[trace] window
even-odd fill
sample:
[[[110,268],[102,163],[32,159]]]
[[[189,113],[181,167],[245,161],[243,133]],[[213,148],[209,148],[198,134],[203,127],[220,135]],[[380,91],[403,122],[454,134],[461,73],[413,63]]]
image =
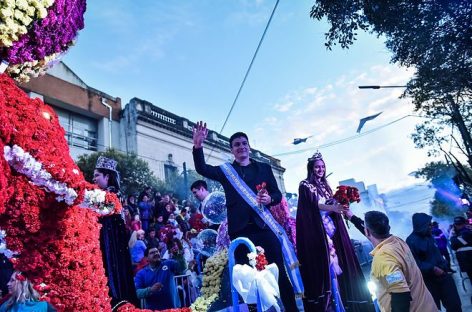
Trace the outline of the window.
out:
[[[72,112],[57,108],[53,108],[58,115],[60,124],[64,129],[66,133],[65,136],[69,145],[83,148],[89,150],[97,151],[97,122],[92,118],[86,117],[82,115]]]

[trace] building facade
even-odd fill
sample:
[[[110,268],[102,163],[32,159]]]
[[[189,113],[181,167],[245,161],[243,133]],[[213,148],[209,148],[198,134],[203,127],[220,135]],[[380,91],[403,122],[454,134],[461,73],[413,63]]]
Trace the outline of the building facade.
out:
[[[120,147],[119,125],[121,106],[121,98],[113,97],[87,85],[68,67],[64,63],[60,62],[43,76],[32,79],[27,83],[18,85],[32,98],[39,98],[52,107],[58,116],[60,123],[66,131],[66,138],[69,145],[71,155],[75,160],[81,155],[104,150],[109,147]]]
[[[192,153],[193,144],[192,131],[195,124],[184,117],[179,116],[156,106],[149,102],[134,97],[126,106],[121,115],[121,150],[134,153],[148,162],[151,169],[159,179],[164,180],[173,171],[182,172],[185,163],[186,169],[194,169]],[[208,164],[218,165],[224,162],[233,161],[233,157],[230,150],[228,138],[210,130],[205,145],[205,157]],[[283,174],[285,170],[281,165],[279,160],[252,148],[250,156],[256,160],[270,164],[272,168],[280,190],[285,193]]]
[[[192,129],[195,124],[187,119],[160,108],[146,101],[134,97],[122,111],[121,98],[111,96],[88,85],[66,65],[60,62],[43,76],[32,79],[27,83],[19,85],[31,98],[39,98],[52,107],[58,116],[60,123],[65,130],[71,156],[76,160],[80,155],[87,154],[97,151],[103,151],[110,147],[125,153],[134,153],[147,162],[154,173],[159,179],[164,180],[172,173],[182,173],[185,165],[187,169],[194,169],[192,154]],[[205,155],[208,163],[216,165],[233,160],[227,138],[218,134],[214,131],[210,131],[205,147]],[[285,170],[281,165],[279,160],[269,156],[256,150],[251,150],[251,157],[271,165],[281,192],[285,193],[283,174]]]

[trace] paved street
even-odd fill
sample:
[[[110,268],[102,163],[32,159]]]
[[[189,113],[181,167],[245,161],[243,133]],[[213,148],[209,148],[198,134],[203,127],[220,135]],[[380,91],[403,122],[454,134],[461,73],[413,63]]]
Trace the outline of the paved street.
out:
[[[472,311],[472,305],[471,301],[472,293],[472,286],[470,280],[468,279],[465,280],[464,283],[462,281],[462,279],[459,273],[459,269],[457,265],[453,263],[452,268],[458,272],[454,273],[453,276],[456,283],[459,294],[461,298],[462,307],[462,311],[465,312]],[[462,276],[468,276],[464,273],[462,273]],[[445,312],[445,309],[440,310]],[[463,284],[465,288],[464,290]]]

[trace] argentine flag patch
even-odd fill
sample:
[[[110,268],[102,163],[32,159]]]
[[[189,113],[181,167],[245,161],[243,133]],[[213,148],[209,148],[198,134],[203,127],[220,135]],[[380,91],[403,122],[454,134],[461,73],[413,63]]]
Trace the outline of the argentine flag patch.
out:
[[[389,285],[393,284],[397,282],[403,281],[404,279],[402,272],[398,271],[396,271],[390,274],[386,275],[386,280]]]

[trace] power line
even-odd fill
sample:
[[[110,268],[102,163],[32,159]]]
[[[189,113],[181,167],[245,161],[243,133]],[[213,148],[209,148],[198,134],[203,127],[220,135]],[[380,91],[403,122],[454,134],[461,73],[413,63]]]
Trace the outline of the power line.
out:
[[[221,128],[218,134],[221,134],[225,127],[237,102],[241,92],[244,86],[248,76],[252,68],[253,64],[263,42],[268,29],[270,25],[280,0],[277,0],[275,4],[269,19],[264,30],[260,40],[256,49],[254,53],[251,61],[243,79],[241,83],[238,91],[234,99],[229,111]],[[212,148],[209,154],[210,159],[214,148]]]
[[[263,33],[254,54],[249,66],[244,77],[239,89],[233,102],[225,120],[221,129],[220,130],[219,134],[221,134],[232,112],[241,92],[244,86],[248,76],[251,70],[252,66],[261,46],[271,22],[274,15],[279,2],[279,0],[277,0]]]
[[[303,149],[294,151],[276,154],[271,155],[274,157],[286,156],[289,155],[296,154],[308,151],[311,151],[315,149],[320,149],[325,148],[344,143],[349,141],[354,140],[369,134],[377,131],[398,122],[408,117],[412,116],[416,117],[418,116],[410,115],[406,115],[402,117],[383,125],[365,132],[352,136],[338,140],[328,143],[313,147]]]

